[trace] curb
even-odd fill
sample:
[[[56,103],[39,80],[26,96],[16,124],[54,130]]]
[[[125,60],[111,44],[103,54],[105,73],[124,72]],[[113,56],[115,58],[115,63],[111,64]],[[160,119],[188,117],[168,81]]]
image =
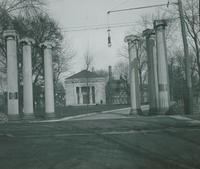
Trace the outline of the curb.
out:
[[[123,110],[127,110],[125,109],[129,110],[131,108],[129,107],[127,108],[123,108],[119,109],[109,110],[98,112],[90,113],[79,115],[66,117],[58,119],[47,120],[35,121],[29,121],[29,123],[39,123],[52,122],[56,122],[65,121],[69,120],[74,119],[85,117],[87,117],[99,114],[105,114],[111,112],[113,112]]]
[[[64,121],[68,120],[73,119],[84,117],[86,117],[98,114],[99,113],[88,113],[86,114],[85,114],[73,116],[66,117],[58,119],[47,120],[37,121],[29,121],[29,123],[38,123],[53,122],[57,122]]]

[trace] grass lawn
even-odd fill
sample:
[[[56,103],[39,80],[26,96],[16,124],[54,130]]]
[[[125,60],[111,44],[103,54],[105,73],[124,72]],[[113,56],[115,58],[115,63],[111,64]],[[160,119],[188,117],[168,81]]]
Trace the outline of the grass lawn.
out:
[[[88,106],[72,106],[60,107],[56,107],[56,117],[59,118],[78,115],[89,113],[98,112],[102,112],[102,111],[118,109],[130,107],[130,105],[90,105]],[[41,118],[44,117],[44,108],[40,108],[42,109],[37,109],[35,112],[35,114],[37,118]]]

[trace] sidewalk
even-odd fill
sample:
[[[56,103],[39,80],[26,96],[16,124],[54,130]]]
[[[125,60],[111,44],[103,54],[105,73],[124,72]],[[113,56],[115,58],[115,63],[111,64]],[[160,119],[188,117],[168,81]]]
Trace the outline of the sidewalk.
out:
[[[79,115],[71,116],[58,119],[43,120],[37,121],[28,121],[31,123],[39,123],[54,122],[58,122],[72,120],[90,120],[107,119],[117,119],[126,118],[130,118],[129,114],[130,110],[130,106],[129,108],[125,108],[119,109],[110,110],[99,112],[90,113]],[[143,105],[142,108],[142,110],[148,110],[149,108],[149,106],[147,105]],[[131,118],[133,118],[137,117],[137,115],[131,115]]]
[[[119,115],[121,114],[124,115],[124,114],[127,115],[129,114],[130,108],[124,108],[122,109],[118,109],[106,111],[98,112],[90,113],[79,115],[71,116],[58,119],[45,120],[37,121],[28,121],[31,123],[38,123],[53,122],[65,121],[70,120],[82,120],[80,119],[84,120],[84,118],[88,117],[101,115],[104,114],[113,113],[111,114],[115,113]],[[126,118],[128,118],[127,116]]]

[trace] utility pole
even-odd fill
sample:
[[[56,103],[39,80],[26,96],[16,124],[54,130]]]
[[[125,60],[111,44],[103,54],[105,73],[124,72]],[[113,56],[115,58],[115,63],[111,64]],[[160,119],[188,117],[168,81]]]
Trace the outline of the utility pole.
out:
[[[200,0],[199,1],[199,30],[200,28]]]
[[[184,48],[185,66],[186,84],[186,94],[184,102],[185,109],[185,113],[188,114],[192,114],[193,112],[193,98],[192,89],[191,72],[191,59],[189,55],[187,39],[185,24],[183,11],[182,2],[181,0],[178,0],[178,4],[180,19],[181,24],[182,36]]]

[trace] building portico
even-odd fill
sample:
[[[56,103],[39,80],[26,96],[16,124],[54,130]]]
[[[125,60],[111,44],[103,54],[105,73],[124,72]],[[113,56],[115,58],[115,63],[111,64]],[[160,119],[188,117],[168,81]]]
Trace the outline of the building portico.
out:
[[[98,104],[105,104],[106,102],[106,95],[105,91],[106,81],[104,77],[100,77],[94,73],[84,70],[70,77],[65,80],[66,105],[80,105],[91,104],[89,105]]]

